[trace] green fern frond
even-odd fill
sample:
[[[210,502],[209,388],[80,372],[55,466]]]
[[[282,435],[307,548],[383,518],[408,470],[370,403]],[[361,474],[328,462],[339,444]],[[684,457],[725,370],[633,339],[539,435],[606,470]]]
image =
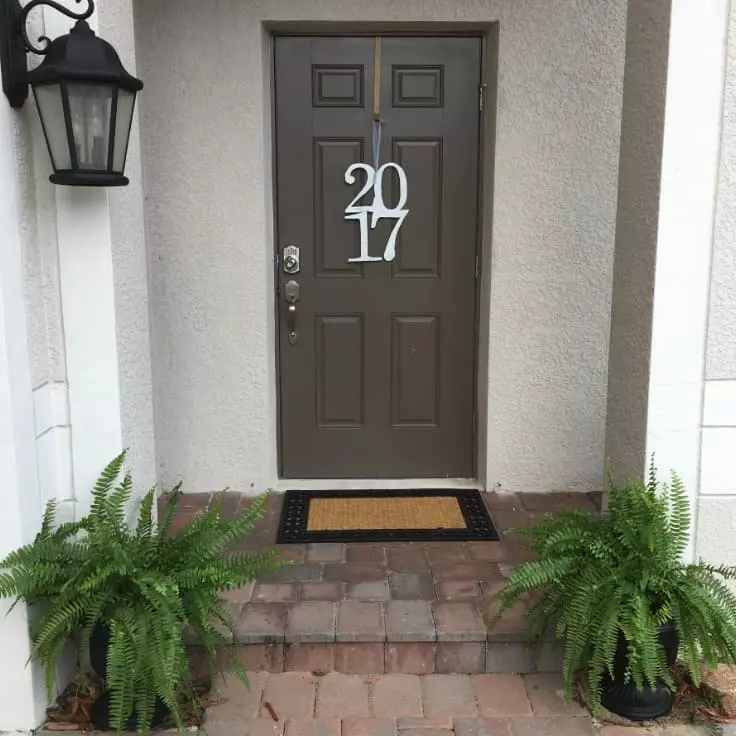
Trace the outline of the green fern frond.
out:
[[[266,497],[255,498],[246,510],[224,519],[221,496],[207,510],[176,533],[171,532],[180,491],[177,486],[163,510],[159,524],[154,521],[155,488],[144,494],[133,529],[126,521],[133,492],[133,480],[127,472],[119,482],[126,454],[122,453],[105,468],[94,486],[90,514],[77,522],[56,527],[55,504],[48,504],[37,540],[10,553],[0,565],[0,596],[32,603],[45,602],[31,625],[33,658],[40,662],[48,689],[54,685],[57,665],[66,642],[77,635],[83,652],[87,650],[92,629],[101,624],[111,631],[106,680],[110,692],[112,724],[120,733],[133,710],[137,711],[140,731],[146,734],[157,696],[170,707],[175,724],[183,729],[182,698],[197,703],[182,633],[187,628],[204,649],[211,673],[219,669],[218,649],[232,640],[235,622],[228,608],[218,597],[220,591],[240,587],[281,566],[272,550],[253,555],[227,551],[252,529],[264,509]]]
[[[563,672],[569,698],[577,671],[585,671],[595,714],[600,708],[601,678],[614,676],[614,654],[621,636],[627,645],[628,665],[623,675],[639,689],[658,682],[674,687],[659,637],[659,628],[672,620],[678,633],[680,656],[697,682],[701,663],[736,662],[736,597],[724,581],[736,579],[736,567],[684,563],[690,528],[690,512],[687,492],[680,478],[673,473],[669,485],[660,484],[653,458],[645,482],[628,479],[620,487],[607,466],[610,487],[608,511],[598,514],[564,511],[521,531],[539,557],[516,568],[496,596],[499,609],[495,620],[531,590],[540,592],[526,614],[531,632],[540,638],[553,628],[564,643]]]

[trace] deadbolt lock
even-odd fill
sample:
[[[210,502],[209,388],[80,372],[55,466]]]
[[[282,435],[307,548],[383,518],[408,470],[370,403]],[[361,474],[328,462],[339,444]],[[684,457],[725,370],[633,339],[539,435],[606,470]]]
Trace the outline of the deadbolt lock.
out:
[[[296,281],[292,280],[287,282],[284,286],[284,293],[285,299],[288,303],[292,305],[296,303],[299,299],[299,285]]]
[[[296,246],[285,246],[283,253],[283,269],[286,274],[297,274],[300,270],[300,248]]]

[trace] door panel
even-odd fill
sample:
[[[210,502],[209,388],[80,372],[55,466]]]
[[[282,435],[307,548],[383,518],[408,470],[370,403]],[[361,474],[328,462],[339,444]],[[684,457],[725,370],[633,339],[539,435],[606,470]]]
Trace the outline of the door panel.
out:
[[[361,252],[358,222],[344,220],[345,208],[361,191],[365,175],[359,171],[355,185],[346,185],[343,174],[352,163],[373,163],[372,128],[374,39],[370,37],[278,37],[275,41],[277,180],[276,192],[278,249],[294,244],[301,249],[301,272],[293,277],[279,270],[278,287],[282,475],[288,478],[470,477],[473,473],[473,432],[479,112],[480,38],[382,38],[381,90],[382,140],[380,164],[393,160],[403,166],[408,179],[407,217],[399,233],[395,262],[348,263]],[[299,283],[299,300],[296,304],[296,343],[290,344],[284,285],[292,279]],[[395,221],[383,220],[370,233],[370,255],[381,255]],[[387,204],[398,201],[398,177],[389,170],[384,188]],[[371,201],[371,191],[358,204]]]

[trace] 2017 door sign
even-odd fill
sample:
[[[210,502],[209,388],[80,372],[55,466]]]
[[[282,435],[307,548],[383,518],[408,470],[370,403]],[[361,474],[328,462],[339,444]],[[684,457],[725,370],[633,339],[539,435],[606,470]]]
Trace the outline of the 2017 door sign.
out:
[[[362,188],[346,208],[344,220],[357,220],[360,227],[360,253],[358,257],[348,258],[349,263],[382,261],[391,262],[395,259],[398,234],[409,212],[405,207],[408,193],[407,175],[401,166],[393,162],[388,162],[376,169],[368,163],[356,163],[349,166],[344,175],[345,182],[351,185],[356,183],[355,171],[365,171],[366,178]],[[382,256],[370,256],[369,251],[369,214],[370,216],[370,230],[374,229],[381,219],[394,219],[396,222],[388,239]],[[389,169],[395,169],[399,180],[399,196],[397,204],[393,207],[388,207],[385,202],[384,193],[384,174]],[[374,199],[370,205],[357,205],[359,201],[372,190]]]

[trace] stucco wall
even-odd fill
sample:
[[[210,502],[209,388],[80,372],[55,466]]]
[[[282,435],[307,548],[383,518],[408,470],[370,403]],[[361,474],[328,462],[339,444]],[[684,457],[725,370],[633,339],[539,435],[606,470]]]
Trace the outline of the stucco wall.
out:
[[[710,380],[736,380],[736,8],[732,8],[730,18],[726,80],[724,88],[724,99],[721,160],[718,188],[711,285],[711,295],[706,368],[706,378]]]
[[[626,11],[626,0],[527,0],[441,0],[419,3],[408,0],[257,0],[137,0],[136,39],[139,69],[147,84],[141,107],[147,234],[150,265],[156,444],[161,481],[168,485],[183,476],[192,491],[231,485],[242,491],[274,484],[277,472],[272,296],[272,231],[269,64],[268,39],[262,21],[461,22],[500,23],[498,111],[495,187],[487,186],[486,223],[493,211],[491,295],[482,315],[489,320],[489,346],[482,346],[481,360],[488,362],[488,405],[481,407],[481,421],[487,419],[486,467],[479,469],[488,486],[499,484],[503,490],[591,489],[600,487],[604,450],[612,263],[614,243]]]
[[[22,205],[19,209],[19,232],[22,249],[27,344],[32,386],[36,445],[39,461],[39,479],[42,501],[72,498],[71,439],[67,406],[66,364],[60,291],[56,219],[57,214],[54,187],[48,180],[50,163],[34,101],[30,99],[21,111],[12,111],[11,116],[15,130],[15,159],[19,198]],[[31,25],[37,36],[43,31],[35,14]]]
[[[617,474],[643,477],[646,462],[647,430],[653,307],[665,107],[665,97],[669,41],[670,3],[659,0],[642,0],[628,4],[627,40],[622,113],[618,204],[612,305],[606,445],[606,459]]]
[[[736,525],[736,463],[733,458],[736,445],[736,6],[732,4],[730,16],[726,76],[724,90],[720,161],[712,262],[710,304],[706,358],[706,377],[703,412],[703,431],[701,455],[700,497],[698,507],[696,554],[712,562],[736,564],[736,550],[733,540],[733,530]]]

